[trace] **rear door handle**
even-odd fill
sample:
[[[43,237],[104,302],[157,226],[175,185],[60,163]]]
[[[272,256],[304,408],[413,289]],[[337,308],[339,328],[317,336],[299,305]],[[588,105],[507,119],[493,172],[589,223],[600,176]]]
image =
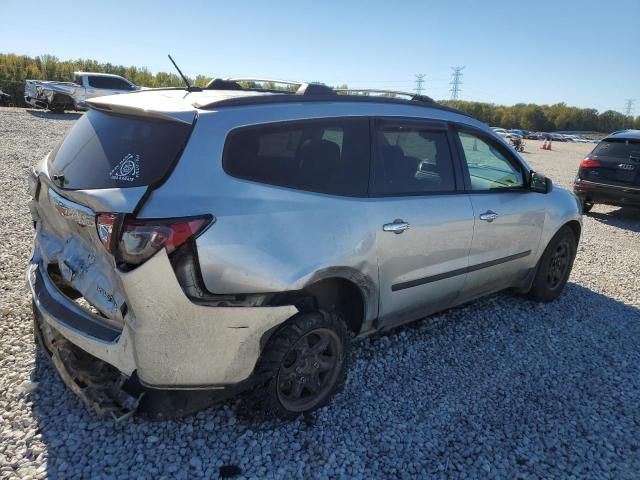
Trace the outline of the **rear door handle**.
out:
[[[498,214],[490,210],[489,210],[479,215],[480,220],[486,221],[490,223],[494,220],[499,216]]]
[[[401,234],[406,230],[410,228],[410,224],[401,219],[397,219],[391,223],[387,223],[383,225],[383,231],[388,232],[392,232],[396,234]]]

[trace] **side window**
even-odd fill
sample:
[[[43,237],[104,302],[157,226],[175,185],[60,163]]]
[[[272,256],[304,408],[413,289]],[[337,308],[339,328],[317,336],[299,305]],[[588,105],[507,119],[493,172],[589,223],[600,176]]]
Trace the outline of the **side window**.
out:
[[[82,75],[75,75],[74,78],[74,82],[79,85],[82,86],[83,86],[83,79]]]
[[[475,191],[481,191],[520,188],[524,186],[524,176],[521,168],[512,163],[505,153],[501,152],[498,147],[480,137],[468,132],[460,131],[458,135],[462,146],[471,182],[471,189]]]
[[[89,86],[94,88],[116,90],[131,90],[130,84],[119,78],[110,77],[96,76],[89,76],[88,79]]]
[[[96,76],[88,76],[87,78],[88,86],[94,88],[104,88],[102,82],[102,77]]]
[[[352,196],[366,196],[368,191],[370,148],[368,118],[299,121],[242,128],[232,131],[227,138],[223,155],[223,168],[230,175],[244,179],[303,190],[330,194]]]
[[[394,125],[379,126],[376,130],[377,157],[374,175],[374,189],[376,194],[393,195],[434,193],[455,191],[454,169],[446,132],[422,128],[414,125]]]

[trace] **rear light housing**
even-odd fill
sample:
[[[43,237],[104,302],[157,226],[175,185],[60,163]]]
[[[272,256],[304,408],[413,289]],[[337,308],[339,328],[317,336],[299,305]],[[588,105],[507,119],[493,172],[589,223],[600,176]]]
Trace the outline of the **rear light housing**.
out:
[[[586,158],[580,163],[579,168],[595,168],[600,167],[603,165],[597,160],[592,159],[588,158]]]
[[[122,216],[115,214],[101,214],[96,217],[96,226],[100,240],[108,251],[112,253],[120,263],[136,266],[143,263],[164,247],[169,255],[190,239],[203,232],[215,219],[210,215],[184,218],[143,220],[137,219],[125,219],[119,226]]]

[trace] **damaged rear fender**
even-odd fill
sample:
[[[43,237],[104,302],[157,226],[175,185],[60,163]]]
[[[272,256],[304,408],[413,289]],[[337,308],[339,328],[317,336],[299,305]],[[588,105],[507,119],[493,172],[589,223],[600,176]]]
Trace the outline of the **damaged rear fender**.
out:
[[[264,335],[294,315],[298,310],[292,305],[273,307],[214,307],[198,305],[189,300],[180,286],[165,250],[161,250],[155,256],[133,271],[119,273],[128,301],[129,310],[125,319],[126,327],[130,332],[138,377],[144,385],[159,388],[200,388],[212,385],[222,385],[238,383],[248,378],[253,371],[261,352],[261,340]]]

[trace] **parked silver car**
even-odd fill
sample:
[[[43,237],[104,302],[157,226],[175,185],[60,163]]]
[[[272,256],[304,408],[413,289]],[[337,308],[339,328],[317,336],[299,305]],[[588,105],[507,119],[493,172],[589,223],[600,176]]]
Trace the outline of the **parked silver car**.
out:
[[[153,90],[89,100],[90,109],[33,173],[31,209],[36,230],[33,254],[27,275],[33,298],[37,333],[65,382],[91,405],[133,410],[144,390],[143,404],[160,392],[198,390],[218,399],[248,389],[266,412],[286,418],[324,405],[345,381],[351,337],[372,334],[509,287],[535,300],[550,301],[559,296],[569,276],[581,230],[581,211],[574,195],[536,173],[502,139],[478,121],[425,98],[378,97],[303,83],[295,94],[244,88],[234,81],[215,80],[210,88]],[[165,396],[163,401],[180,414],[193,408],[189,402]]]

